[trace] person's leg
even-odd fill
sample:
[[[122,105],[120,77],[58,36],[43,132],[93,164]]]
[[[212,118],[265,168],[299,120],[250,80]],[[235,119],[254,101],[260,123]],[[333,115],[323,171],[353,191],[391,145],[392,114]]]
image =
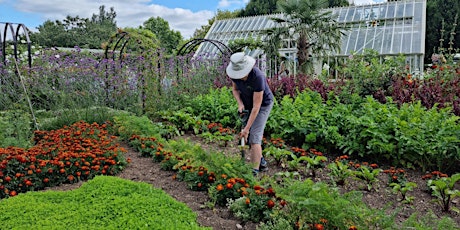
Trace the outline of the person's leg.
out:
[[[254,169],[259,170],[259,167],[262,156],[262,151],[261,144],[251,144],[250,153],[250,160],[252,164],[253,168]]]
[[[251,145],[250,154],[250,160],[252,164],[254,170],[258,172],[262,156],[262,148],[261,144],[264,131],[267,120],[272,108],[273,104],[270,104],[272,105],[261,107],[261,108],[258,115],[255,120],[250,130],[249,141],[250,147]]]

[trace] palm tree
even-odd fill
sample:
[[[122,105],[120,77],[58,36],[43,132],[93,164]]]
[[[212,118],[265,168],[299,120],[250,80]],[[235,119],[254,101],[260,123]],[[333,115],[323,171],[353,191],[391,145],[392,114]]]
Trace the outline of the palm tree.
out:
[[[279,2],[279,9],[286,16],[282,18],[272,18],[275,22],[280,23],[280,27],[284,27],[286,29],[276,30],[281,34],[275,33],[271,35],[281,36],[279,35],[290,36],[294,35],[297,41],[297,55],[299,67],[302,72],[306,72],[312,65],[308,65],[310,56],[323,57],[328,55],[333,51],[339,51],[341,44],[342,31],[345,27],[337,22],[331,11],[322,10],[328,6],[328,0],[288,0]]]

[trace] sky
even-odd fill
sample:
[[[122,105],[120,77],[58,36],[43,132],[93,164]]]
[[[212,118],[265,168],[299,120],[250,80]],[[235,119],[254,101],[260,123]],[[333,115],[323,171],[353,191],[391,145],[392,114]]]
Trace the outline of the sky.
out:
[[[140,26],[147,20],[152,17],[160,17],[169,22],[170,29],[180,32],[182,36],[186,39],[190,38],[197,29],[204,25],[207,25],[209,20],[216,14],[217,10],[228,10],[233,11],[239,9],[243,9],[250,0],[0,0],[0,31],[3,31],[3,24],[7,22],[12,23],[23,24],[32,31],[38,31],[37,27],[48,20],[54,21],[57,20],[62,21],[67,16],[85,18],[91,18],[92,14],[99,14],[99,6],[104,5],[108,13],[112,6],[117,14],[115,19],[118,27],[131,27],[136,28]],[[356,5],[366,4],[370,4],[384,1],[382,0],[353,0]]]

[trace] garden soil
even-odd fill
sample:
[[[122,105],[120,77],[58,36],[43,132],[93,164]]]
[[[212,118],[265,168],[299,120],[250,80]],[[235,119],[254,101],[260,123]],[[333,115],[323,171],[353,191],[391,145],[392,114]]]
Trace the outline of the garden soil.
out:
[[[128,150],[126,157],[131,159],[131,163],[120,173],[116,176],[126,179],[139,182],[145,182],[163,190],[177,200],[184,203],[194,211],[197,215],[197,220],[201,226],[211,227],[216,230],[233,229],[242,229],[255,230],[259,223],[243,222],[235,217],[228,211],[226,207],[210,207],[206,204],[209,200],[207,192],[193,191],[187,188],[187,184],[173,179],[174,172],[161,170],[159,163],[153,162],[151,158],[141,157],[139,153],[134,150],[124,143],[120,144]],[[433,198],[426,190],[426,181],[422,180],[422,176],[426,173],[412,170],[406,170],[408,181],[415,182],[418,186],[412,191],[408,192],[407,196],[413,196],[414,200],[412,204],[403,204],[398,201],[399,196],[391,192],[391,188],[387,186],[388,179],[386,174],[380,172],[379,181],[374,187],[377,188],[369,192],[363,189],[363,184],[358,181],[347,181],[345,186],[339,187],[341,192],[345,192],[355,190],[359,190],[363,192],[363,201],[373,208],[383,208],[388,207],[389,212],[400,209],[396,217],[396,222],[401,222],[407,219],[411,214],[416,213],[423,215],[427,213],[431,210],[436,216],[450,216],[460,227],[460,214],[456,213],[452,211],[448,213],[442,211],[441,206],[437,203],[433,202]],[[222,154],[239,154],[238,140],[235,140],[235,144],[230,144],[225,147],[214,143],[206,143],[200,138],[193,135],[187,135],[178,138],[185,138],[193,142],[198,143],[205,149]],[[74,184],[66,184],[46,189],[64,191],[74,189],[80,187],[85,182],[79,182]],[[316,174],[316,177],[312,180],[319,181],[330,182],[326,168]],[[269,162],[269,170],[260,174],[270,176],[284,169]],[[460,198],[457,198],[452,201],[452,205],[460,209]],[[325,154],[329,161],[334,160],[336,156]],[[383,169],[388,169],[383,166],[379,167]],[[457,182],[457,190],[460,186]]]

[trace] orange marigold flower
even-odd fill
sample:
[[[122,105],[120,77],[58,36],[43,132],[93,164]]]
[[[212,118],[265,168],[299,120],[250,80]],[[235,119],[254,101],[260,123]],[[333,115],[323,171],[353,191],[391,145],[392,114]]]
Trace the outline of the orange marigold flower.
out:
[[[236,183],[236,182],[235,178],[231,178],[226,181],[231,184],[232,184],[232,185]]]
[[[222,191],[224,188],[225,187],[221,184],[219,184],[216,186],[216,190],[218,191]]]
[[[356,226],[350,226],[349,230],[358,230]]]
[[[316,223],[315,225],[314,223],[314,228],[312,229],[319,230],[324,230],[324,226],[322,224]]]
[[[247,197],[245,201],[246,205],[249,205],[250,203],[250,199],[248,198]]]

